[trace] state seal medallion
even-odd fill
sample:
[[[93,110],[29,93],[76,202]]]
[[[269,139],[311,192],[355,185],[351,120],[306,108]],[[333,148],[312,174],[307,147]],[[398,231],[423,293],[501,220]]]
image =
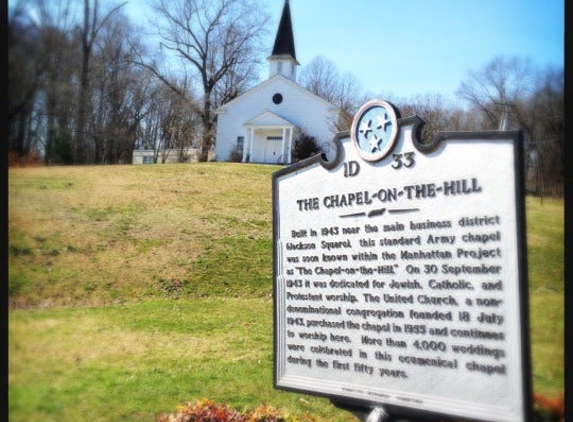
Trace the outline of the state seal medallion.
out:
[[[398,121],[397,114],[393,106],[389,103],[385,101],[376,99],[365,103],[359,110],[354,118],[351,129],[351,138],[360,156],[366,161],[375,162],[380,160],[387,156],[392,149],[396,140],[398,131]]]

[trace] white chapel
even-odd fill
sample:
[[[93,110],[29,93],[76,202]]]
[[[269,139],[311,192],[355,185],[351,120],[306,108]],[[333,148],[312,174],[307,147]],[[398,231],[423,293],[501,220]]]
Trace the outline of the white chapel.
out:
[[[245,93],[225,104],[215,111],[218,115],[215,153],[217,161],[228,161],[233,152],[242,153],[242,162],[273,164],[290,164],[292,145],[297,133],[304,133],[315,138],[320,146],[328,152],[329,145],[336,132],[333,124],[339,116],[340,110],[334,105],[305,89],[296,83],[297,67],[300,65],[296,58],[289,0],[285,1],[271,56],[267,58],[269,65],[269,78]]]

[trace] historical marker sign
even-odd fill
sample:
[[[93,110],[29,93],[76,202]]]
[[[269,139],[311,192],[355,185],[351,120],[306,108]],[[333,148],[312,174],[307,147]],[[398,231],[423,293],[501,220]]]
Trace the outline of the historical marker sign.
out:
[[[392,104],[377,99],[364,105],[355,118],[350,134],[343,134],[336,140],[338,147],[336,158],[328,163],[316,157],[276,172],[273,176],[275,327],[275,387],[309,393],[366,406],[380,405],[395,411],[431,412],[486,421],[519,422],[530,419],[529,353],[523,199],[521,188],[521,141],[519,132],[444,133],[431,145],[422,145],[416,136],[422,120],[416,117],[401,119]]]

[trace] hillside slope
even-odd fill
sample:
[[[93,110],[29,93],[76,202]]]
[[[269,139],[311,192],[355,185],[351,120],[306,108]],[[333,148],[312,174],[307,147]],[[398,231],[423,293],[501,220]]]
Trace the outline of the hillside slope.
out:
[[[207,163],[209,164],[94,167],[48,167],[9,170],[9,290],[11,307],[101,304],[135,301],[159,295],[187,295],[268,296],[272,293],[271,220],[271,175],[278,167],[249,165]]]

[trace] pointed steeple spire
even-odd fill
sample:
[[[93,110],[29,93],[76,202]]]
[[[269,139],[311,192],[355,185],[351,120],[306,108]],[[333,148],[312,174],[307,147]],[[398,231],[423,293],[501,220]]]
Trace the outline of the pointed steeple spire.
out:
[[[291,17],[289,2],[290,1],[286,0],[283,9],[281,18],[275,40],[274,46],[272,51],[272,55],[289,55],[296,60],[295,48]]]
[[[296,68],[299,64],[296,58],[295,48],[289,0],[285,0],[282,13],[277,32],[271,56],[266,59],[270,61],[269,77],[280,74],[294,81],[296,80]]]

